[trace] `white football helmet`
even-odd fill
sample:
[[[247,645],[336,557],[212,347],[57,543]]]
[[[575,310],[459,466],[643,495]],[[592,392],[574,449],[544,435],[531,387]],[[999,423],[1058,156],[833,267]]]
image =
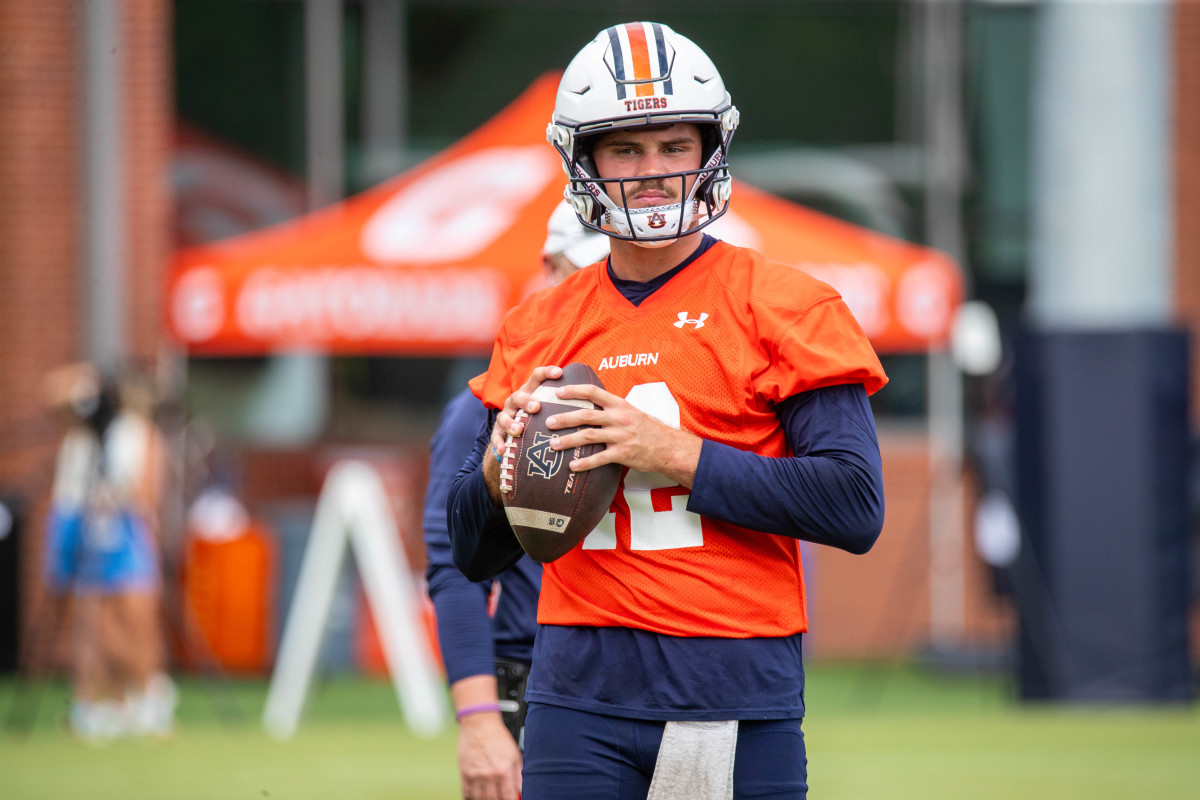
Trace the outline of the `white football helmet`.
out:
[[[728,167],[728,146],[740,118],[713,63],[699,47],[663,24],[635,21],[605,29],[576,55],[565,71],[558,88],[553,118],[546,135],[561,155],[570,182],[564,193],[585,226],[613,237],[649,247],[664,246],[684,234],[697,231],[725,213],[729,203],[731,180]],[[603,179],[597,174],[591,155],[594,137],[616,130],[681,122],[694,123],[700,128],[703,146],[700,170],[621,179]],[[619,184],[619,196],[624,198],[627,185],[651,178],[679,181],[684,189],[689,176],[697,176],[690,192],[680,191],[681,203],[633,210],[615,202],[604,189],[605,184]]]

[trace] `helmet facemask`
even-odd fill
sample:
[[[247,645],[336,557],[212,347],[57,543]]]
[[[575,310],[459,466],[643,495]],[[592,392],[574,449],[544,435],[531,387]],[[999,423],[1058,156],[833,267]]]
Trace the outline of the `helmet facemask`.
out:
[[[572,158],[556,144],[569,170],[570,181],[565,194],[586,226],[615,238],[627,240],[646,247],[660,247],[702,227],[723,215],[727,209],[730,185],[727,156],[732,129],[722,136],[719,125],[696,123],[701,135],[701,165],[698,169],[660,174],[613,178],[600,178],[592,156],[592,148],[600,134],[575,138]],[[629,208],[628,194],[632,186],[653,182],[677,187],[678,202],[659,206]],[[624,129],[636,129],[644,126],[623,126]],[[687,190],[688,180],[694,177],[691,188]]]

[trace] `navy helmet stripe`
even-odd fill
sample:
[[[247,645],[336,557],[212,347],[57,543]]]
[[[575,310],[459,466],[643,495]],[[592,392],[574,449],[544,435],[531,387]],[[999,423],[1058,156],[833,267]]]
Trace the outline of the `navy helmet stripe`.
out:
[[[607,29],[613,54],[613,62],[616,73],[615,75],[617,88],[618,99],[624,99],[626,95],[624,54],[623,53],[617,26]]]
[[[672,82],[669,71],[669,65],[667,60],[666,47],[661,24],[657,23],[652,23],[652,27],[658,56],[660,75],[668,76],[663,83],[663,93],[669,95],[673,94]]]

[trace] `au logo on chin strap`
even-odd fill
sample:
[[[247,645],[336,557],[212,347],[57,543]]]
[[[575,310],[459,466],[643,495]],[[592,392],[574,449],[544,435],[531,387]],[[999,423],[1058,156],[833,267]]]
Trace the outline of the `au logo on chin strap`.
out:
[[[682,311],[678,313],[678,321],[672,324],[676,327],[682,329],[685,325],[692,324],[697,329],[704,327],[705,323],[709,316],[706,312],[701,312],[699,318],[688,318],[688,312]]]

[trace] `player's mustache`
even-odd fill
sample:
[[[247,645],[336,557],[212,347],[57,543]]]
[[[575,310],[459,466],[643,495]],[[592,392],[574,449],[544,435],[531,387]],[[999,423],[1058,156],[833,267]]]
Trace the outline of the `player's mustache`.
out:
[[[653,178],[634,182],[628,192],[629,196],[635,198],[641,194],[650,191],[661,192],[673,198],[676,194],[675,190],[666,179],[659,178]]]

